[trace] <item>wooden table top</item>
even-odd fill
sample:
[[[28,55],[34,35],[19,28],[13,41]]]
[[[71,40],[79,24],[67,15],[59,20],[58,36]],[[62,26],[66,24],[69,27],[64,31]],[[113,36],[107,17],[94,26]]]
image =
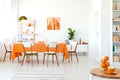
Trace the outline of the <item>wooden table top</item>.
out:
[[[115,73],[116,74],[109,74],[105,73],[105,71],[100,68],[93,68],[90,72],[91,74],[97,76],[111,79],[120,79],[120,69],[118,68],[116,68]]]

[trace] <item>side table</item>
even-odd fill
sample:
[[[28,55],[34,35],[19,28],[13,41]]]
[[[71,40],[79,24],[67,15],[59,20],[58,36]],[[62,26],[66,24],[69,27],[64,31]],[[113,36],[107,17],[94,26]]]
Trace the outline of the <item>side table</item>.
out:
[[[90,75],[90,80],[93,80],[93,76],[95,76],[107,79],[109,80],[110,79],[115,79],[116,80],[116,79],[120,80],[120,69],[118,68],[116,68],[115,72],[117,73],[113,75],[112,75],[105,73],[102,69],[98,68],[94,68],[90,71],[91,77]]]
[[[88,44],[78,44],[77,47],[76,52],[80,53],[84,53],[84,57],[86,52],[87,55],[88,53]]]

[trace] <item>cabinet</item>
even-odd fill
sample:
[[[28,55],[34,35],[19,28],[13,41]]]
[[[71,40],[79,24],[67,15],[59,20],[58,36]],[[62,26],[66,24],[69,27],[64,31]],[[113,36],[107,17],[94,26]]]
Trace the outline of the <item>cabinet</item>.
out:
[[[84,53],[85,56],[85,53],[88,53],[88,44],[78,44],[77,47],[76,52],[80,53]]]
[[[18,42],[34,42],[35,40],[35,20],[21,20],[20,22],[19,20],[18,31]]]
[[[113,62],[115,58],[116,59],[119,55],[120,57],[120,0],[113,0],[113,8],[112,6],[113,14],[113,26],[112,24],[113,36],[112,34],[113,38]],[[116,58],[116,56],[117,56],[117,57]]]

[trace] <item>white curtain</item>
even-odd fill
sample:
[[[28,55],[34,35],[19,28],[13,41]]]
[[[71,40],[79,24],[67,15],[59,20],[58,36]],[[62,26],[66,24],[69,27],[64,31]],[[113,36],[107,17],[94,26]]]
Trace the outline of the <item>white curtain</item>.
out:
[[[13,41],[15,38],[17,26],[15,27],[16,22],[13,23],[14,18],[13,15],[13,5],[12,0],[0,0],[0,12],[1,10],[0,15],[0,29],[1,27],[0,32],[0,41],[3,41],[7,39],[8,40]]]
[[[101,13],[101,8],[100,10],[101,5],[101,1],[99,0],[91,0],[91,12],[90,21],[89,36],[89,55],[95,59],[99,61],[100,60],[101,52],[100,54],[101,46],[101,37],[100,32],[101,34],[101,27],[100,29],[101,25],[101,17],[100,19]]]

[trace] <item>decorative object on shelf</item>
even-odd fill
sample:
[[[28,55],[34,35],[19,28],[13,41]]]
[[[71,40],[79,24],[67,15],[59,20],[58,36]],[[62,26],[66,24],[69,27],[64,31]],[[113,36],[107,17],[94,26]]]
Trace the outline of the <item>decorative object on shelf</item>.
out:
[[[118,61],[120,61],[119,58],[120,54],[119,56],[120,48],[120,0],[112,0],[112,45],[114,46],[111,46],[112,48],[111,47],[112,51],[112,57],[113,55],[112,59],[113,57],[113,62]]]
[[[60,30],[60,18],[58,17],[48,17],[47,20],[47,30]]]
[[[108,62],[109,58],[108,56],[104,56],[101,60],[101,61],[100,65],[102,69],[103,69],[105,73],[112,75],[115,74],[115,68],[108,67],[110,66],[110,63]]]
[[[80,38],[79,44],[82,44],[82,39]]]
[[[118,17],[113,18],[113,21],[120,21],[120,16]]]
[[[74,37],[76,30],[73,30],[73,29],[69,27],[68,30],[68,38],[69,40],[73,40],[74,38]]]
[[[84,41],[80,38],[79,42],[77,43],[82,44],[87,44],[89,43]]]
[[[82,44],[88,44],[88,42],[82,42]]]
[[[23,42],[34,42],[35,40],[35,20],[21,20],[20,22],[19,20],[18,34],[18,41]]]
[[[113,4],[113,10],[119,10],[119,8],[118,4]]]
[[[27,17],[25,16],[21,16],[17,19],[20,20],[27,20]]]
[[[28,23],[28,27],[31,27],[33,25],[30,23]]]

